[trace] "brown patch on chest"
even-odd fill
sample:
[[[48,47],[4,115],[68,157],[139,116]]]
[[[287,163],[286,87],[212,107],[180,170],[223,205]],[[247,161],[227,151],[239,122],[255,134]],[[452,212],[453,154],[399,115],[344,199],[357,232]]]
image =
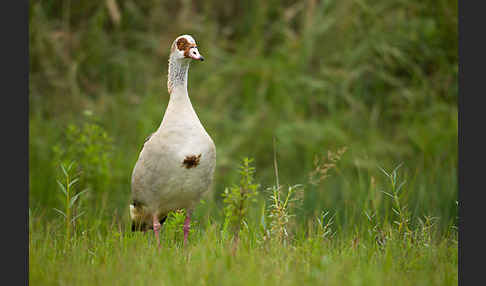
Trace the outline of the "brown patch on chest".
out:
[[[184,51],[184,55],[185,57],[189,57],[189,52],[190,48],[195,47],[196,47],[196,44],[190,43],[186,38],[182,37],[183,38],[178,39],[176,43],[177,50]]]
[[[200,155],[192,155],[186,156],[183,162],[182,161],[182,166],[188,169],[198,166],[200,162],[200,159],[202,154],[198,154]]]

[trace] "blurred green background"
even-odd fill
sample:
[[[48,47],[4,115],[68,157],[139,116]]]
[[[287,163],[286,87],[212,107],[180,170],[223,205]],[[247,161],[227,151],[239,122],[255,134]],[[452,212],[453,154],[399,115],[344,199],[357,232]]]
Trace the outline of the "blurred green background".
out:
[[[146,137],[158,128],[169,99],[166,84],[169,47],[178,34],[192,34],[207,61],[192,63],[189,72],[188,90],[196,112],[217,146],[217,167],[212,191],[199,212],[221,217],[221,194],[226,187],[238,182],[237,166],[246,155],[255,159],[256,179],[261,185],[260,192],[275,183],[273,163],[273,140],[275,136],[280,184],[303,184],[305,189],[304,204],[297,216],[304,219],[326,208],[337,212],[336,223],[342,227],[352,226],[364,212],[377,206],[385,211],[391,208],[382,192],[388,184],[379,166],[389,171],[403,161],[400,174],[405,181],[403,196],[413,214],[438,216],[444,226],[456,218],[458,117],[457,112],[458,80],[457,1],[382,0],[302,1],[223,1],[219,0],[197,1],[48,1],[29,1],[29,177],[29,205],[49,218],[57,216],[51,209],[59,204],[59,192],[56,179],[60,178],[59,163],[63,160],[75,160],[80,167],[82,184],[91,190],[83,202],[88,212],[110,222],[114,215],[123,216],[128,214],[131,172]],[[317,184],[310,184],[309,176],[315,168],[314,160],[343,147],[347,150],[327,179]]]

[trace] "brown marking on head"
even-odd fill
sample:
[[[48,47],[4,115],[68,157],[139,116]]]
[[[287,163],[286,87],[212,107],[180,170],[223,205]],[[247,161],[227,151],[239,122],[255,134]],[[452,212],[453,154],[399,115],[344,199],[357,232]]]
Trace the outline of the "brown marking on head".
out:
[[[184,37],[182,37],[177,40],[175,46],[172,48],[176,48],[180,51],[184,51],[184,57],[189,58],[189,52],[192,47],[197,47],[197,45],[193,43],[191,43]]]
[[[186,50],[186,49],[189,45],[190,44],[186,38],[184,37],[182,37],[177,40],[176,45],[178,49],[178,50],[182,51]]]
[[[200,155],[192,155],[186,156],[183,162],[182,161],[182,166],[188,169],[195,167],[199,165],[201,156],[203,154],[198,154]]]

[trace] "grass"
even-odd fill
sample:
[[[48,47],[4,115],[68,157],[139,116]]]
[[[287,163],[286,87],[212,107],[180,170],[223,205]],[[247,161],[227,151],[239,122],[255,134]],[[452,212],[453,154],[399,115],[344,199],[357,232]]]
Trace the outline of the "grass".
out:
[[[65,220],[45,224],[41,213],[29,211],[29,245],[30,283],[37,285],[148,285],[293,285],[300,284],[349,285],[380,285],[393,283],[399,285],[454,285],[458,283],[457,229],[454,224],[449,226],[449,231],[443,233],[437,228],[436,219],[431,217],[417,218],[418,224],[414,226],[410,224],[412,220],[398,194],[404,184],[398,176],[399,165],[392,172],[382,171],[390,180],[390,199],[393,203],[395,215],[393,223],[379,218],[376,212],[372,215],[365,213],[359,227],[351,233],[343,233],[333,229],[333,218],[326,212],[307,223],[305,228],[297,224],[290,205],[298,191],[298,186],[290,187],[285,195],[278,184],[272,188],[268,198],[270,205],[268,209],[263,208],[259,221],[244,214],[251,208],[249,204],[243,205],[237,214],[226,213],[226,218],[233,216],[238,219],[238,232],[219,223],[209,216],[199,218],[192,224],[189,245],[184,248],[182,241],[183,212],[172,212],[162,230],[162,249],[157,248],[153,233],[130,232],[127,216],[113,219],[112,224],[100,224],[93,218],[79,218],[73,237],[61,231],[64,221],[67,228],[71,227],[70,222]],[[245,158],[240,166],[241,186],[233,186],[232,193],[246,194],[248,185],[252,180],[254,170],[249,164],[252,160]],[[232,206],[236,201],[228,200],[225,205]],[[197,208],[196,214],[201,214],[201,208]]]
[[[457,1],[350,0],[264,1],[62,1],[29,1],[29,185],[30,229],[29,278],[32,285],[148,284],[156,279],[158,284],[288,284],[365,285],[380,284],[419,285],[449,285],[457,283],[457,88]],[[182,213],[172,213],[163,228],[164,250],[154,251],[152,235],[130,234],[128,218],[131,173],[145,138],[159,126],[168,100],[166,78],[169,47],[176,35],[193,34],[206,61],[192,64],[189,73],[189,92],[194,108],[217,147],[217,165],[212,190],[195,211],[188,249],[182,249]],[[70,228],[54,208],[68,212],[57,182],[66,180],[60,167],[74,161],[73,173],[80,179],[73,186],[75,192],[86,189],[73,206],[73,214],[83,213]],[[250,199],[239,200],[240,159],[252,158],[253,177],[250,186],[260,186]],[[231,209],[222,195],[227,189],[232,195],[230,201],[247,209],[238,212],[238,248],[233,248],[234,231],[224,227]]]
[[[383,249],[377,247],[373,241],[362,239],[358,244],[350,237],[338,237],[328,242],[320,241],[316,235],[299,240],[285,247],[272,245],[266,247],[252,244],[250,238],[246,241],[240,240],[240,246],[234,256],[231,243],[222,239],[219,229],[213,225],[204,230],[199,230],[191,236],[189,246],[185,249],[181,247],[181,241],[165,240],[163,248],[158,252],[151,235],[134,234],[107,228],[86,232],[75,239],[69,251],[56,246],[60,243],[53,229],[46,231],[39,230],[31,235],[30,254],[30,280],[33,285],[223,285],[307,285],[315,283],[322,285],[387,285],[391,283],[395,285],[457,285],[457,244],[452,243],[447,239],[438,240],[429,245],[404,247],[400,241],[391,240]]]

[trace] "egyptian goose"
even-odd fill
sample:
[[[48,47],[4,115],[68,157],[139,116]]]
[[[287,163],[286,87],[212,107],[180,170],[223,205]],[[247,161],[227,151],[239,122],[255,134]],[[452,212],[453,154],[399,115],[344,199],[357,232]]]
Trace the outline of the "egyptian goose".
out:
[[[213,141],[201,123],[190,101],[187,89],[187,82],[189,65],[192,60],[205,60],[199,53],[195,40],[189,35],[181,35],[174,40],[171,47],[169,59],[167,84],[170,97],[167,108],[159,128],[146,139],[138,159],[133,169],[131,182],[132,202],[130,206],[130,216],[132,220],[132,231],[153,229],[155,234],[158,246],[160,246],[159,234],[161,227],[170,211],[186,209],[186,216],[183,229],[184,233],[184,245],[187,243],[191,214],[195,206],[199,201],[203,193],[207,191],[212,181],[216,162],[216,150]]]

